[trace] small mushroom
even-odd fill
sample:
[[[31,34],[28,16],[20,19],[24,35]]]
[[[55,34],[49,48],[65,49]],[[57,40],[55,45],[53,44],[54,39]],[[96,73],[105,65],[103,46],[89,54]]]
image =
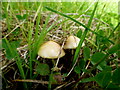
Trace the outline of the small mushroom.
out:
[[[65,53],[63,49],[62,49],[60,54],[60,49],[61,49],[60,45],[53,41],[49,41],[47,42],[40,46],[42,47],[39,48],[38,55],[42,57],[42,58],[55,59],[59,57],[57,56],[62,57],[66,54]]]
[[[62,49],[60,45],[53,41],[49,41],[47,42],[40,46],[42,47],[39,48],[38,55],[41,56],[43,58],[52,59],[53,65],[54,63],[55,67],[51,69],[54,71],[60,71],[58,70],[62,69],[57,67],[58,62],[56,62],[56,66],[54,60],[53,59],[55,59],[63,57],[65,54],[64,50]]]
[[[66,41],[66,44],[64,45],[64,49],[76,49],[79,43],[80,39],[78,37],[74,36],[69,36]],[[81,46],[84,46],[84,42],[83,45]]]

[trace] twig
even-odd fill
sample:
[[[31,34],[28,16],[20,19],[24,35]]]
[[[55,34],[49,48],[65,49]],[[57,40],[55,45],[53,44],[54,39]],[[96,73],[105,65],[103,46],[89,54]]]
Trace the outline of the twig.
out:
[[[63,84],[59,86],[52,90],[57,90],[63,87],[64,85],[66,87],[70,85],[76,81],[71,81],[71,82]]]
[[[66,83],[59,86],[52,90],[57,90],[61,88],[66,85],[66,84]]]
[[[74,68],[77,63],[78,59],[77,59],[73,66],[69,72],[66,77],[68,77],[70,75]]]
[[[1,67],[0,69],[2,70],[8,67],[9,65],[9,67],[15,64],[16,62],[11,60],[8,64]]]
[[[17,79],[12,81],[19,82],[28,82],[39,83],[44,84],[48,84],[48,81],[35,80],[26,79],[26,80],[21,79]]]
[[[19,70],[16,70],[13,76],[14,80],[15,79],[16,75],[18,71]]]
[[[17,48],[18,51],[23,49],[28,46],[28,45],[28,44],[21,47]]]
[[[62,39],[54,35],[48,33],[47,35],[52,36],[52,37],[58,39]]]

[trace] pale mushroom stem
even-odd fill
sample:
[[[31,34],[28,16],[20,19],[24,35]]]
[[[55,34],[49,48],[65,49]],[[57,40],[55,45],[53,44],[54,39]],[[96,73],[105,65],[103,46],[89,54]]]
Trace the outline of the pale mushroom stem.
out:
[[[60,49],[60,52],[55,66],[56,68],[59,62],[61,52],[66,40],[65,38]]]
[[[59,55],[58,56],[57,61],[54,68],[52,69],[55,71],[60,69],[57,67],[59,62],[61,52],[66,40],[65,38],[60,49]]]

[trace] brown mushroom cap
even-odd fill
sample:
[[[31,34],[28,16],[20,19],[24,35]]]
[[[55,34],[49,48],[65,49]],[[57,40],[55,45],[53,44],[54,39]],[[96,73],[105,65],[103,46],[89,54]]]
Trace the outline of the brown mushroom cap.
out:
[[[62,48],[62,51],[60,45],[53,41],[49,41],[47,42],[40,46],[42,47],[39,48],[38,55],[41,56],[43,58],[53,59],[58,58],[58,55],[59,57],[63,57],[65,54],[64,50]],[[60,49],[61,50],[61,54],[60,53]],[[60,54],[60,55],[60,56],[59,55]]]
[[[64,45],[64,49],[76,49],[79,43],[80,39],[78,37],[74,36],[69,36],[66,41],[66,44]],[[81,46],[84,46],[84,42],[83,45]]]

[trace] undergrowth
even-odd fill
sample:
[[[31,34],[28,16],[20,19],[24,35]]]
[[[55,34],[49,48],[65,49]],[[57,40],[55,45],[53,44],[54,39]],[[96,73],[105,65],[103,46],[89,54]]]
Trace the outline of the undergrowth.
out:
[[[3,89],[16,89],[20,88],[25,89],[51,89],[57,90],[58,89],[101,89],[110,89],[108,88],[116,89],[120,89],[120,60],[119,62],[120,57],[120,53],[119,32],[120,22],[118,22],[117,6],[114,1],[112,9],[111,7],[111,3],[93,2],[33,2],[35,3],[27,2],[2,2],[2,16],[1,20],[2,28],[2,61],[0,61],[3,65],[1,66],[2,74],[2,85]],[[69,35],[74,35],[81,39],[77,48],[73,50],[65,50],[65,56],[60,59],[58,65],[60,69],[59,71],[53,71],[54,63],[49,59],[43,58],[37,55],[39,49],[41,45],[47,41],[51,40],[63,45],[66,39]],[[81,46],[85,43],[84,47]]]

